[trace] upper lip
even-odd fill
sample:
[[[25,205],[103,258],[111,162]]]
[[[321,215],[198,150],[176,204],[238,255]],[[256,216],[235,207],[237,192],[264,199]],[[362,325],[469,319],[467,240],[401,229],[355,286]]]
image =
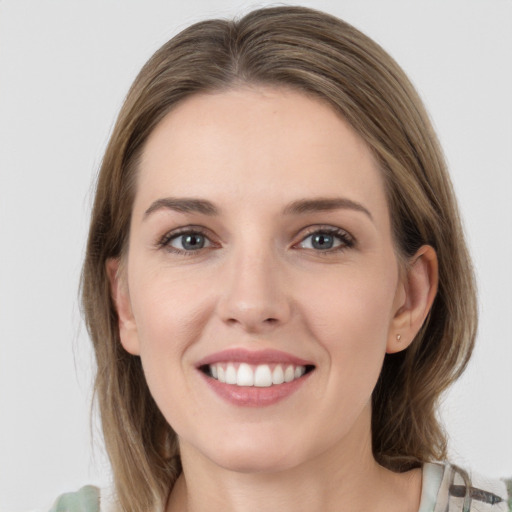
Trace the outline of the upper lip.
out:
[[[230,348],[209,355],[197,362],[197,367],[205,366],[222,362],[243,362],[251,364],[291,364],[298,366],[313,366],[312,362],[298,357],[289,353],[273,349],[251,350],[236,348]]]

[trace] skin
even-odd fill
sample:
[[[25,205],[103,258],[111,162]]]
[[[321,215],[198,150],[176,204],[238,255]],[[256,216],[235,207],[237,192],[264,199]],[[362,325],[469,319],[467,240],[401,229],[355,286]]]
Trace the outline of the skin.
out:
[[[141,357],[149,388],[166,419],[178,434],[184,471],[170,495],[166,511],[248,511],[347,510],[416,511],[420,502],[421,470],[397,475],[376,464],[371,451],[371,396],[386,353],[406,349],[423,323],[437,290],[437,267],[434,249],[422,246],[405,270],[400,268],[392,239],[390,219],[382,178],[371,152],[353,130],[328,105],[292,90],[244,87],[219,93],[196,95],[179,104],[156,128],[147,141],[140,166],[126,261],[109,261],[112,290],[118,311],[121,340],[125,350]],[[292,395],[270,406],[243,407],[227,402],[211,391],[195,365],[203,357],[227,348],[278,349],[312,362],[315,367],[305,383]],[[209,200],[218,210],[216,216],[196,211],[183,212],[161,206],[159,200],[170,197]],[[352,202],[339,208],[290,213],[285,208],[299,199],[342,198]],[[206,235],[206,247],[186,253],[176,229],[201,226]],[[343,229],[332,250],[320,250],[312,245],[311,232],[328,228]]]

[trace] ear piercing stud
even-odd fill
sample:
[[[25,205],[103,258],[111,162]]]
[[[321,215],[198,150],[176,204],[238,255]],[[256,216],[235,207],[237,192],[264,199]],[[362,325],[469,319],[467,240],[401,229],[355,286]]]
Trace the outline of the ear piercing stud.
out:
[[[396,337],[397,341],[400,341],[401,339],[401,335],[399,334],[398,333]]]

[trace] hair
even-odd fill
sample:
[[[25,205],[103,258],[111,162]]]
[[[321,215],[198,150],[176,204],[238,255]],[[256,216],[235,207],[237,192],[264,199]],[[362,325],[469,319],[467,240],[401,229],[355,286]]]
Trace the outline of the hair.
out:
[[[121,257],[126,251],[140,155],[152,130],[178,103],[195,94],[221,91],[247,85],[291,88],[327,102],[361,136],[378,161],[384,179],[398,261],[406,261],[425,243],[436,249],[439,265],[439,288],[430,313],[411,345],[400,353],[386,355],[382,371],[372,397],[372,443],[375,460],[393,471],[403,471],[420,466],[423,462],[446,459],[446,437],[436,412],[441,394],[463,372],[472,351],[477,325],[476,295],[472,267],[464,239],[458,209],[440,146],[421,100],[403,71],[380,46],[350,25],[330,15],[306,8],[287,6],[258,9],[237,20],[208,20],[191,25],[162,46],[143,67],[128,93],[112,133],[99,173],[82,276],[82,302],[86,322],[94,347],[97,364],[95,388],[107,451],[111,462],[120,510],[147,510],[163,503],[181,471],[177,437],[158,409],[147,386],[139,357],[129,354],[121,347],[116,310],[112,299],[106,268],[107,260]]]

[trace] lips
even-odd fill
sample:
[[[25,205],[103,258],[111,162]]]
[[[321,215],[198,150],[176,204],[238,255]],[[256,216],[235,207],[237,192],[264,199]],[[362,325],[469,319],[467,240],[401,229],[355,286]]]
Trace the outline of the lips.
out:
[[[256,406],[269,405],[287,397],[298,389],[315,368],[311,362],[281,351],[273,350],[252,351],[237,349],[231,349],[213,354],[203,359],[196,365],[206,380],[211,389],[224,399],[237,405],[250,406]]]

